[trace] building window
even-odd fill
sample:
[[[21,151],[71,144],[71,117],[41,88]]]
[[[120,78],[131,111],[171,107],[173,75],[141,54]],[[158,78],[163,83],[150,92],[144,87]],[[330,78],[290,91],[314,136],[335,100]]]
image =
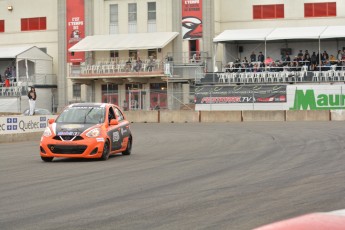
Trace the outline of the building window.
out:
[[[148,2],[148,32],[156,32],[156,2]]]
[[[129,3],[128,6],[128,27],[129,33],[136,33],[137,31],[137,4],[135,3]]]
[[[277,4],[273,5],[253,5],[253,19],[269,19],[284,18],[284,4]]]
[[[22,18],[21,21],[21,31],[25,31],[42,30],[46,30],[46,17],[40,17],[36,18]]]
[[[148,56],[153,58],[154,59],[158,58],[157,57],[157,49],[149,49],[148,52]]]
[[[138,51],[136,50],[129,50],[129,58],[132,60],[136,60],[137,58]]]
[[[324,2],[322,3],[305,3],[304,6],[304,11],[305,17],[333,17],[337,15],[336,12],[336,2]]]
[[[4,20],[0,20],[0,32],[5,32],[5,21]]]
[[[110,53],[110,58],[118,58],[119,56],[119,51],[117,51],[111,50]]]
[[[107,103],[118,104],[118,85],[114,84],[106,84],[101,86],[102,90],[102,103]]]
[[[158,110],[163,108],[166,109],[167,107],[167,84],[165,83],[151,83],[150,86],[150,108],[153,110]]]
[[[118,15],[118,4],[111,4],[110,7],[110,15],[109,32],[111,34],[118,34],[119,32]]]
[[[81,96],[81,84],[73,84],[73,97],[76,98],[80,98]]]

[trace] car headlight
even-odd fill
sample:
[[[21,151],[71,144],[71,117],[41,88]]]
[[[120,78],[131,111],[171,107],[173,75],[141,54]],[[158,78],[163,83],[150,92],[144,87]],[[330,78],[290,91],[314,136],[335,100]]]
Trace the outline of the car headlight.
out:
[[[91,130],[86,133],[86,136],[92,138],[98,137],[100,134],[101,133],[99,128],[95,128]]]
[[[49,127],[46,127],[45,131],[43,132],[43,136],[48,137],[52,135],[52,133]]]

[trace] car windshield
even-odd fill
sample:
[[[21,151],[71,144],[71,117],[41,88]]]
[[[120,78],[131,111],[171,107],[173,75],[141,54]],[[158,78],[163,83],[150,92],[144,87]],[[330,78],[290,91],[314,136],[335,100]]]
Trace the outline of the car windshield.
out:
[[[104,121],[105,113],[105,109],[102,107],[71,107],[65,109],[56,120],[57,123],[83,123],[94,124],[103,123]]]

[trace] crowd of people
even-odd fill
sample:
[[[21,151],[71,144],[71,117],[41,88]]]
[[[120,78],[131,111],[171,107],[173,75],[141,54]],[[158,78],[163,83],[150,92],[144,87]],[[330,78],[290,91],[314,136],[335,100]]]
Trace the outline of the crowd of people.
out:
[[[316,71],[323,70],[321,71],[331,70],[332,66],[336,69],[341,70],[339,69],[345,68],[345,50],[338,50],[337,55],[329,54],[325,51],[320,55],[314,51],[310,54],[308,50],[300,50],[296,56],[292,57],[287,53],[282,56],[280,60],[275,60],[269,56],[265,57],[261,51],[257,56],[254,51],[250,54],[249,61],[245,56],[242,61],[238,58],[233,62],[229,62],[225,67],[225,72],[260,72],[269,70],[270,71],[300,71],[304,67],[309,71]]]

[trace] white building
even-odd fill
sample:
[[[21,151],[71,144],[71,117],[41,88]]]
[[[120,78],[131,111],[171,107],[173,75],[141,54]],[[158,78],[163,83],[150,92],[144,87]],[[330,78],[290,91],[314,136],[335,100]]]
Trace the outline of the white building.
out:
[[[281,49],[290,48],[293,56],[300,50],[319,51],[319,44],[317,40],[294,39],[264,42],[244,40],[224,40],[220,42],[216,51],[213,40],[227,30],[237,30],[240,35],[242,30],[255,29],[268,29],[294,27],[343,26],[345,21],[345,0],[334,0],[330,2],[326,0],[258,0],[246,1],[224,0],[181,1],[175,0],[58,0],[14,1],[0,1],[0,47],[25,45],[36,46],[53,58],[52,77],[57,76],[57,94],[54,89],[54,81],[46,85],[33,82],[39,88],[51,89],[50,95],[45,92],[39,98],[51,101],[50,110],[58,103],[58,110],[73,101],[109,101],[131,109],[153,109],[157,104],[162,108],[176,109],[193,101],[189,93],[193,91],[193,84],[202,77],[204,71],[213,71],[214,63],[219,68],[236,58],[248,58],[252,52],[264,51],[274,59],[281,59]],[[200,37],[183,38],[185,32],[182,28],[182,17],[184,16],[187,3],[196,4],[190,6],[191,12],[201,6],[202,33]],[[345,46],[343,38],[321,40],[321,49],[333,54]],[[130,58],[136,59],[139,56],[144,62],[138,72],[124,63]],[[150,56],[155,60],[154,71],[147,71]],[[77,62],[80,54],[86,55]],[[188,21],[183,23],[192,26]],[[70,28],[75,30],[72,35]]]

